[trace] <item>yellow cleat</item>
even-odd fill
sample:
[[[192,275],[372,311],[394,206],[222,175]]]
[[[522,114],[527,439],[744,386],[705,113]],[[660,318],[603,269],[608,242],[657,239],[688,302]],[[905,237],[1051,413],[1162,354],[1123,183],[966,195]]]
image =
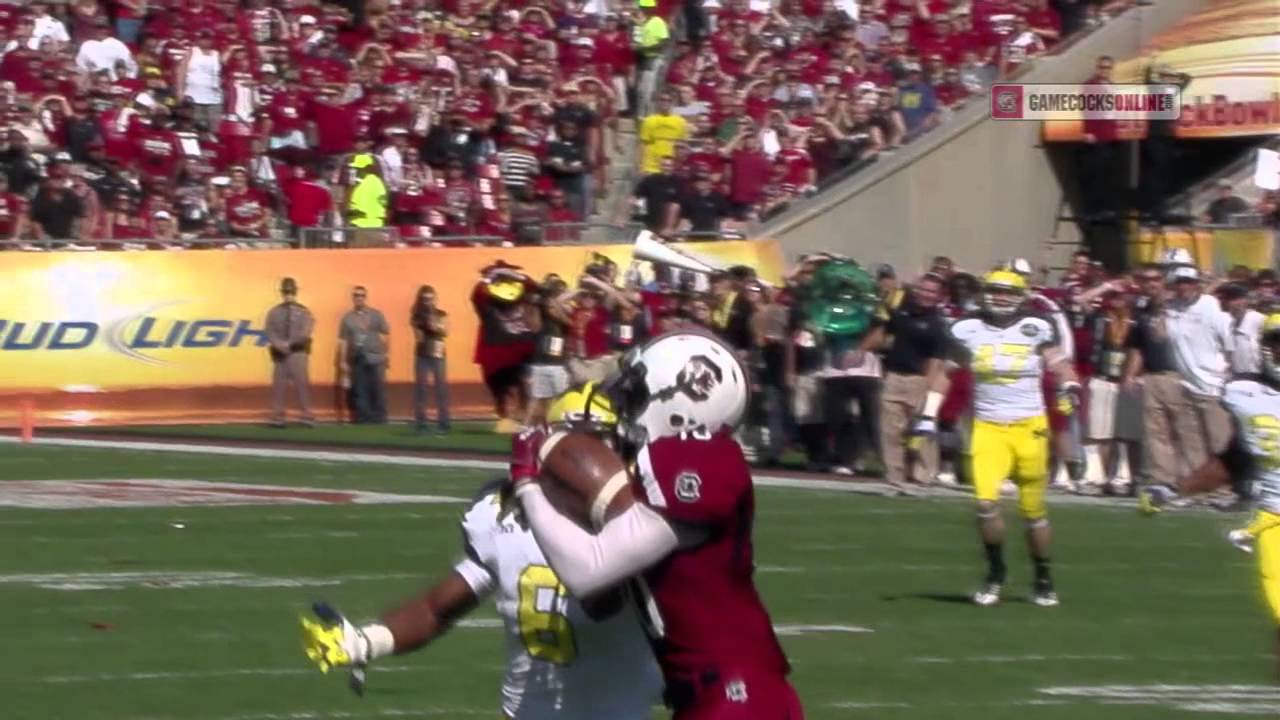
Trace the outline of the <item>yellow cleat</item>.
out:
[[[328,625],[301,617],[304,652],[319,668],[324,673],[335,667],[351,666],[351,658],[342,646],[343,630],[342,625]]]
[[[1137,495],[1139,512],[1146,516],[1152,516],[1163,511],[1165,507],[1170,506],[1177,497],[1176,491],[1163,485],[1149,485],[1139,489]]]

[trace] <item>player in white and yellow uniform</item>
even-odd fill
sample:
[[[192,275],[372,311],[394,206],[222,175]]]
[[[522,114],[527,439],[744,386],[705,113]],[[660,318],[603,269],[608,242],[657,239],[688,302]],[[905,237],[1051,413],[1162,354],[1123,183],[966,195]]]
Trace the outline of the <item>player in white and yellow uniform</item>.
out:
[[[972,601],[983,606],[998,604],[1007,572],[1003,556],[1004,522],[998,506],[1001,486],[1009,478],[1018,486],[1018,508],[1026,523],[1035,577],[1032,601],[1039,606],[1058,605],[1049,568],[1051,533],[1045,501],[1049,470],[1049,431],[1041,385],[1041,375],[1048,370],[1056,375],[1059,386],[1059,409],[1070,415],[1078,404],[1080,388],[1070,363],[1060,348],[1060,339],[1053,322],[1020,310],[1027,293],[1026,279],[1009,270],[997,270],[985,275],[981,313],[959,321],[951,327],[954,363],[968,365],[974,377],[973,427],[970,443],[971,476],[977,502],[978,528],[988,562],[988,573]],[[925,405],[915,423],[915,433],[924,435],[936,431],[936,413],[950,385],[944,370],[933,375]]]
[[[1224,387],[1222,402],[1233,418],[1233,439],[1225,452],[1208,460],[1178,484],[1176,490],[1168,486],[1151,485],[1141,489],[1140,500],[1143,510],[1149,514],[1163,506],[1177,493],[1189,495],[1213,490],[1233,482],[1242,485],[1251,485],[1255,503],[1255,513],[1247,528],[1230,532],[1228,538],[1232,543],[1248,551],[1256,550],[1259,572],[1266,602],[1277,632],[1276,639],[1277,678],[1280,678],[1280,313],[1272,313],[1264,319],[1261,342],[1262,373],[1258,377],[1230,381]]]
[[[384,616],[381,622],[355,627],[335,612],[322,607],[321,622],[304,621],[306,652],[325,670],[333,666],[354,666],[363,679],[363,665],[381,656],[415,650],[441,634],[452,622],[492,595],[504,626],[507,663],[501,690],[501,717],[512,720],[593,720],[604,718],[623,720],[648,720],[662,693],[662,679],[648,640],[626,595],[621,592],[585,603],[570,597],[543,555],[513,498],[503,498],[501,481],[486,489],[464,514],[461,524],[466,552],[447,577],[426,593]],[[571,390],[552,404],[547,418],[583,431],[585,423],[601,423],[600,431],[617,422],[603,395],[591,393],[589,388]]]

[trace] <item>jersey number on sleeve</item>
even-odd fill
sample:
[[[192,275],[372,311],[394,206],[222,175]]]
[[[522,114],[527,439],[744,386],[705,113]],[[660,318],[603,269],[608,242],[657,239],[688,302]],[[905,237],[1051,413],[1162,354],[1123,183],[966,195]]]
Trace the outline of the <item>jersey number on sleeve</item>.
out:
[[[996,344],[990,343],[981,345],[975,351],[972,363],[972,370],[977,381],[986,383],[1009,384],[1015,382],[1028,362],[1032,349],[1029,345],[1002,343]],[[996,366],[998,359],[1009,358],[1006,366],[998,371]]]
[[[567,664],[575,659],[577,650],[573,629],[565,613],[568,592],[550,567],[543,565],[529,565],[520,575],[518,581],[518,604],[517,617],[522,638],[527,650],[532,657],[560,665]]]

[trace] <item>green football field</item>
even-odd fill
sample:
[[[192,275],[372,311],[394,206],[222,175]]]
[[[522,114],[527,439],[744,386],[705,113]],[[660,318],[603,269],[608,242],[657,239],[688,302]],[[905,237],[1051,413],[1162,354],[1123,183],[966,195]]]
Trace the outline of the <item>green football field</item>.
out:
[[[494,474],[486,470],[0,444],[0,717],[13,720],[408,718],[497,717],[497,690],[502,664],[502,635],[490,606],[423,652],[372,668],[368,696],[357,700],[340,676],[322,676],[301,656],[296,619],[313,599],[326,598],[356,618],[371,616],[448,568],[458,551],[457,519],[467,497]],[[1024,601],[1028,580],[1020,536],[1010,541],[1011,597],[1002,607],[981,610],[962,601],[980,576],[969,504],[961,498],[887,499],[837,490],[763,486],[758,490],[757,555],[759,583],[795,668],[793,677],[810,718],[1122,720],[1280,715],[1280,689],[1269,684],[1271,636],[1250,558],[1219,539],[1239,517],[1189,513],[1145,520],[1122,508],[1058,504],[1053,516],[1059,539],[1055,565],[1063,606],[1041,610]],[[230,497],[283,504],[193,506]],[[352,504],[353,495],[341,491],[361,491],[383,504]],[[112,507],[140,500],[164,507]]]

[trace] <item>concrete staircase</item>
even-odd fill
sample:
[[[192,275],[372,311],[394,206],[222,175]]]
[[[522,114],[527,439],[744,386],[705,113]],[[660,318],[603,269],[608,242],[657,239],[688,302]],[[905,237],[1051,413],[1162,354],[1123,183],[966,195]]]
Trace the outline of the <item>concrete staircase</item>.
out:
[[[609,132],[604,140],[609,161],[604,197],[596,200],[593,213],[586,221],[593,224],[582,236],[582,242],[590,244],[630,242],[629,233],[621,233],[599,226],[616,224],[617,219],[629,217],[629,199],[631,191],[639,177],[636,132],[637,121],[629,118],[619,118],[616,139]]]

